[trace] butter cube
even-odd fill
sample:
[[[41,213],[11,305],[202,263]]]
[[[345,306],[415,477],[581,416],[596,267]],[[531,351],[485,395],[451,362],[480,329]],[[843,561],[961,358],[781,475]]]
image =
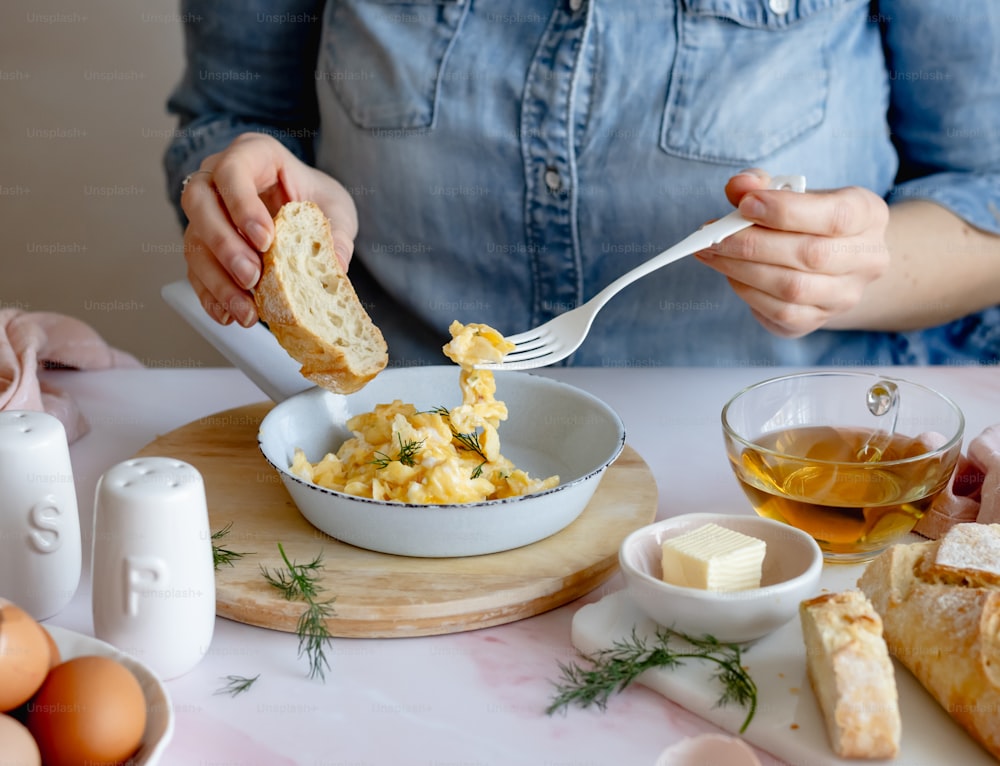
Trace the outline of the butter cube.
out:
[[[662,542],[662,579],[666,582],[675,585],[714,591],[740,591],[759,587],[766,546],[765,541],[710,523]]]

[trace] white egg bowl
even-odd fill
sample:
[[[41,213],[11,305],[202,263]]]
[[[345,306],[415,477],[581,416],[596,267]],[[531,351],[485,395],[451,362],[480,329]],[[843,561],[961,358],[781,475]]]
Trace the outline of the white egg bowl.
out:
[[[797,615],[800,602],[818,594],[823,564],[822,552],[816,542],[807,534],[782,523],[756,516],[713,513],[691,513],[677,516],[642,527],[624,539],[619,552],[619,559],[629,596],[642,611],[656,623],[692,636],[710,635],[725,643],[741,643],[758,639],[778,629]],[[744,591],[718,592],[672,585],[662,580],[662,542],[710,523],[765,541],[766,549],[762,570],[761,587]]]
[[[121,663],[130,670],[140,684],[146,703],[147,712],[145,730],[139,750],[126,762],[125,766],[156,766],[172,737],[174,728],[174,715],[170,697],[164,685],[150,668],[130,655],[99,639],[57,626],[44,624],[59,650],[61,660],[65,661],[76,657],[95,655],[109,657]]]
[[[376,405],[399,399],[422,410],[441,406],[452,408],[461,402],[458,366],[388,368],[357,393],[344,396],[316,388],[296,394],[276,405],[261,421],[257,440],[262,454],[277,471],[300,512],[316,528],[345,543],[380,552],[419,557],[453,557],[486,554],[521,547],[553,535],[572,523],[585,509],[606,469],[624,449],[625,429],[618,415],[606,404],[591,394],[564,383],[522,372],[496,372],[496,398],[507,405],[509,417],[499,425],[500,452],[535,479],[559,474],[559,486],[527,496],[464,504],[418,505],[361,498],[320,487],[289,472],[295,449],[302,448],[310,462],[315,462],[353,436],[345,423],[355,415],[372,411]]]

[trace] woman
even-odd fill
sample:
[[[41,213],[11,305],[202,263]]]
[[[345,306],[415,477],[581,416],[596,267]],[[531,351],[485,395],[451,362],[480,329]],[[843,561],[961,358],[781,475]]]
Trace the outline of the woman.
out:
[[[372,316],[387,338],[393,365],[439,362],[450,321],[486,322],[508,335],[527,329],[585,301],[613,279],[734,206],[759,225],[634,283],[601,311],[587,340],[566,363],[602,366],[993,363],[1000,353],[1000,93],[990,60],[1000,43],[1000,9],[974,0],[665,0],[475,0],[215,2],[184,2],[188,67],[169,103],[181,126],[166,155],[169,191],[182,212],[189,277],[207,310],[220,322],[256,322],[250,291],[273,232],[270,217],[285,199],[314,199],[331,219],[339,253]],[[810,192],[765,191],[767,172],[805,174]]]

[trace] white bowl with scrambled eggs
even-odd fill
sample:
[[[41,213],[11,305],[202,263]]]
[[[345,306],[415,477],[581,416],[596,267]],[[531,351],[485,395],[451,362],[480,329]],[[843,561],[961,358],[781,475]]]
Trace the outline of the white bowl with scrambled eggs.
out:
[[[539,541],[565,528],[583,512],[607,467],[618,457],[624,445],[625,429],[617,413],[595,396],[559,381],[520,372],[495,372],[495,400],[506,408],[506,419],[496,418],[495,403],[456,365],[387,369],[357,393],[342,396],[317,388],[295,395],[277,405],[262,421],[258,437],[261,452],[279,474],[300,512],[318,529],[343,542],[379,552],[422,557],[470,556],[508,550]],[[458,459],[434,450],[450,438],[440,432],[457,423],[451,434],[478,433],[482,455],[463,449]],[[363,475],[357,486],[322,478],[324,457],[341,451],[336,461]],[[392,480],[422,469],[421,460],[446,465],[431,478],[421,476],[416,489],[399,490]],[[484,478],[503,496],[468,502],[469,485],[480,484]],[[381,442],[374,458],[354,455],[342,445],[360,435],[368,449]],[[466,405],[470,390],[484,402],[485,410],[471,416]],[[380,405],[391,405],[375,422],[365,421]],[[496,425],[492,436],[488,422],[473,429],[482,413]],[[375,480],[364,472],[391,477]],[[412,416],[406,423],[399,422],[397,415]],[[297,472],[291,468],[300,450]],[[394,430],[384,431],[390,421]]]

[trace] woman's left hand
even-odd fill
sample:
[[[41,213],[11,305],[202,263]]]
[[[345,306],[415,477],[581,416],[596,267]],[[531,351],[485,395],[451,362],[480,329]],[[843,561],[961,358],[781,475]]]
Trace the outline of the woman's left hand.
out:
[[[860,186],[802,193],[764,189],[770,178],[764,171],[750,170],[732,177],[726,185],[727,197],[747,219],[757,224],[696,255],[699,260],[726,276],[735,293],[748,304],[755,318],[772,333],[783,337],[796,338],[828,325],[836,327],[837,319],[859,303],[868,284],[882,276],[889,268],[889,252],[884,238],[890,214],[885,200]]]

